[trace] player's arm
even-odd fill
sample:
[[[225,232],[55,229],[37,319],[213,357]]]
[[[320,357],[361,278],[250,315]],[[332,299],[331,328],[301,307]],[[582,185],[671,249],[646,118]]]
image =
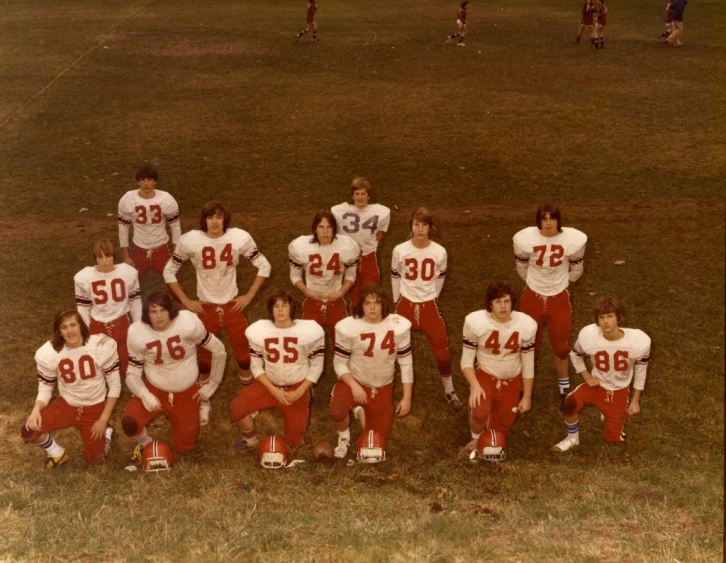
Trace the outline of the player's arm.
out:
[[[288,397],[292,403],[296,402],[308,389],[318,381],[321,376],[324,367],[325,335],[324,331],[318,325],[318,337],[316,338],[308,355],[309,368],[307,376],[302,385],[295,390],[286,392]]]
[[[131,266],[135,266],[135,264],[129,253],[129,234],[132,223],[132,215],[125,207],[124,199],[123,197],[119,203],[117,219],[118,223],[119,239],[119,244],[121,251],[123,261]]]
[[[271,265],[267,259],[257,248],[251,236],[245,246],[240,250],[240,254],[249,260],[253,266],[257,268],[258,273],[248,291],[243,295],[236,298],[234,307],[232,309],[233,312],[241,311],[252,301],[265,281],[271,275]]]
[[[580,374],[585,382],[592,387],[600,386],[600,380],[592,376],[585,363],[585,354],[580,345],[578,340],[572,348],[570,352],[570,360],[576,372]]]
[[[75,299],[78,312],[87,327],[90,327],[91,321],[91,315],[90,313],[92,305],[92,297],[91,293],[83,282],[79,279],[80,273],[74,278],[75,290]]]
[[[346,261],[344,265],[344,273],[343,282],[340,290],[327,295],[327,298],[332,301],[335,301],[343,298],[355,283],[357,275],[357,267],[359,262],[360,250],[356,243],[352,243],[356,250],[352,255],[350,260]]]
[[[628,408],[628,414],[636,414],[640,412],[640,398],[645,384],[647,368],[650,357],[650,339],[648,338],[647,347],[642,355],[635,360],[634,370],[633,393]]]
[[[198,396],[205,400],[209,400],[219,386],[223,378],[227,354],[223,343],[214,335],[207,330],[199,319],[194,319],[198,322],[194,332],[198,335],[204,332],[200,339],[195,338],[195,342],[207,350],[212,353],[210,376],[207,383],[201,387],[195,396]]]
[[[140,322],[142,319],[142,306],[141,291],[138,277],[138,273],[135,273],[128,289],[128,295],[130,311],[132,322]]]
[[[397,253],[395,248],[392,256],[391,273],[392,294],[393,302],[398,303],[401,294],[400,289],[401,282],[399,270],[400,260]]]
[[[535,373],[534,372],[535,340],[536,330],[529,340],[522,342],[520,348],[520,355],[522,367],[523,387],[523,394],[517,409],[521,413],[527,412],[531,409],[533,386]]]
[[[101,367],[103,371],[108,389],[104,408],[100,416],[92,426],[91,431],[91,439],[98,440],[103,438],[108,422],[116,405],[121,392],[120,369],[120,364],[117,349],[117,345],[115,341],[108,336],[104,341],[103,347],[105,352],[105,358]]]
[[[134,396],[140,399],[145,409],[149,412],[161,409],[161,404],[157,397],[151,393],[142,380],[142,376],[144,365],[144,355],[145,351],[142,347],[130,333],[127,343],[128,349],[128,366],[125,380],[127,386]]]
[[[172,246],[173,250],[181,237],[181,232],[180,213],[178,204],[173,197],[169,196],[170,202],[168,200],[164,214],[167,224],[170,229]]]
[[[580,279],[584,272],[584,262],[585,244],[583,244],[577,251],[568,257],[569,263],[569,281],[573,283]]]
[[[447,270],[447,256],[445,252],[443,258],[439,262],[438,266],[440,274],[435,278],[435,288],[436,298],[438,298],[443,288],[446,274]]]
[[[412,395],[414,375],[413,369],[412,350],[410,339],[410,330],[407,330],[397,341],[397,360],[400,370],[402,385],[403,397],[396,407],[396,414],[401,417],[406,416],[411,411],[412,403]]]
[[[200,301],[190,299],[177,279],[178,273],[183,263],[191,257],[185,247],[184,242],[180,240],[175,249],[174,253],[165,266],[163,274],[164,280],[169,288],[187,309],[197,314],[203,314],[204,310]]]
[[[47,406],[50,402],[57,379],[57,367],[46,361],[41,358],[43,347],[36,355],[38,390],[34,406],[26,421],[25,426],[28,430],[36,431],[40,430],[42,422],[41,410]]]
[[[349,364],[351,353],[350,339],[336,328],[336,341],[334,362],[333,363],[335,372],[338,378],[350,387],[354,400],[356,404],[366,404],[367,400],[367,395],[365,391],[349,371]]]
[[[519,276],[525,281],[527,280],[527,276],[529,265],[529,260],[531,253],[527,252],[522,248],[520,246],[517,241],[517,235],[515,235],[514,240],[514,250],[516,269]]]
[[[462,355],[460,365],[462,372],[470,387],[469,405],[472,409],[478,407],[482,400],[486,400],[486,395],[477,378],[474,367],[478,345],[478,339],[476,335],[465,321],[463,334],[462,349]]]

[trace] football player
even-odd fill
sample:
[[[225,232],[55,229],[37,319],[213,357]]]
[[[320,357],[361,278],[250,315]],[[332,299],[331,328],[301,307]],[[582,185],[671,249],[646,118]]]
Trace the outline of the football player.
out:
[[[351,302],[356,302],[361,286],[370,283],[380,285],[380,272],[377,260],[377,249],[389,225],[390,219],[390,209],[380,204],[370,202],[372,194],[371,183],[364,177],[354,177],[350,187],[353,203],[342,203],[331,208],[332,213],[336,219],[340,230],[352,238],[360,246],[361,254],[355,282],[349,293]]]
[[[309,422],[312,385],[316,383],[322,373],[324,362],[324,330],[313,320],[295,320],[296,302],[287,292],[280,290],[272,294],[267,302],[268,320],[258,320],[245,331],[250,344],[251,368],[255,381],[230,404],[230,419],[238,424],[243,438],[233,446],[231,452],[246,451],[257,447],[260,441],[255,434],[252,413],[275,407],[282,413],[285,443],[292,449],[301,445]]]
[[[335,343],[335,324],[347,316],[347,306],[344,297],[353,285],[355,281],[360,252],[360,248],[352,238],[339,233],[335,217],[329,210],[321,210],[315,216],[312,223],[312,236],[304,235],[297,238],[289,244],[290,279],[294,286],[304,294],[302,319],[313,320],[328,330],[334,347]],[[303,282],[303,270],[306,274]]]
[[[38,349],[35,356],[39,386],[35,404],[22,429],[21,435],[23,440],[37,445],[46,452],[45,468],[51,469],[68,462],[68,454],[52,437],[50,431],[72,426],[80,430],[84,446],[85,459],[89,463],[98,463],[104,460],[113,429],[107,425],[121,391],[117,346],[114,340],[102,334],[91,335],[88,327],[77,311],[63,311],[55,317],[53,328],[54,338]],[[57,382],[60,396],[51,402],[52,393]]]
[[[129,324],[129,313],[133,322],[141,321],[141,296],[137,270],[125,263],[115,264],[115,248],[111,241],[104,239],[94,243],[93,250],[96,266],[86,267],[74,276],[75,288],[75,298],[78,311],[82,319],[90,329],[91,334],[106,334],[117,342],[121,374],[125,376],[128,364],[127,335]]]
[[[145,427],[162,413],[170,420],[172,438],[171,443],[172,450],[178,454],[194,449],[199,433],[199,400],[209,400],[222,380],[226,358],[225,345],[206,329],[198,317],[190,311],[177,311],[170,296],[160,291],[149,295],[142,308],[142,322],[133,323],[128,332],[129,366],[126,383],[134,396],[126,405],[122,419],[124,433],[138,443],[126,468],[131,471],[136,470],[136,465],[141,459],[141,449],[152,441]],[[211,355],[211,374],[206,384],[200,387],[196,384],[199,374],[197,359],[197,345],[205,348]]]
[[[396,303],[396,313],[411,321],[413,330],[421,330],[426,335],[435,358],[444,389],[446,401],[452,410],[457,411],[461,409],[462,405],[454,390],[452,376],[452,359],[448,344],[448,332],[436,301],[442,290],[447,269],[447,254],[444,248],[432,240],[435,230],[433,217],[427,208],[419,207],[413,212],[409,221],[411,232],[411,239],[397,246],[393,249],[391,270],[393,299]]]
[[[549,338],[554,356],[554,363],[561,396],[565,395],[570,388],[568,355],[570,351],[569,339],[572,328],[572,312],[568,288],[569,284],[575,282],[582,276],[584,269],[583,262],[587,236],[579,230],[562,227],[560,210],[556,204],[545,202],[539,206],[536,215],[536,227],[528,227],[518,232],[513,238],[517,273],[527,283],[520,301],[520,311],[532,317],[538,324],[536,346],[539,350],[543,327],[547,325]]]
[[[564,399],[561,409],[567,428],[567,437],[555,446],[556,451],[564,452],[579,444],[579,413],[585,405],[596,405],[601,412],[605,421],[604,438],[611,443],[621,443],[624,439],[624,427],[628,415],[634,415],[640,412],[640,398],[644,387],[650,354],[651,340],[642,330],[623,328],[623,308],[615,298],[603,297],[596,303],[594,313],[596,323],[583,327],[570,354],[570,358],[575,369],[585,381]],[[584,360],[587,355],[591,358],[593,369],[589,372]],[[631,380],[634,390],[629,402]]]
[[[213,201],[206,204],[202,210],[200,220],[200,229],[187,232],[180,239],[172,259],[168,262],[164,272],[165,281],[184,306],[199,316],[207,330],[216,335],[223,330],[227,333],[239,368],[243,387],[251,384],[249,345],[245,333],[248,326],[244,311],[271,272],[270,262],[259,251],[250,234],[240,228],[228,228],[232,217],[229,211],[221,202]],[[191,300],[176,279],[181,265],[190,259],[196,271],[198,300]],[[251,286],[244,295],[239,295],[237,280],[237,269],[240,255],[250,261],[257,270],[257,274]],[[210,374],[209,353],[200,349],[199,357],[200,384],[205,385]],[[203,397],[200,403],[200,421],[202,425],[208,424],[212,405]]]
[[[583,32],[586,27],[590,30],[590,35],[592,48],[595,49],[595,34],[593,28],[594,23],[593,20],[596,9],[593,0],[586,0],[582,7],[581,14],[581,21],[578,32],[576,37],[575,44],[579,44]]]
[[[469,404],[471,411],[470,422],[471,440],[464,449],[469,453],[476,447],[483,430],[496,430],[507,438],[518,413],[530,411],[534,378],[534,354],[537,323],[528,315],[513,310],[516,303],[516,295],[507,282],[490,282],[486,292],[485,309],[471,313],[466,317],[463,330],[463,343],[461,363],[462,372],[470,386]]]
[[[604,49],[604,28],[607,23],[607,7],[604,0],[598,0],[596,7],[596,11],[597,19],[594,32],[595,40],[595,48]]]
[[[411,410],[413,379],[413,368],[410,333],[411,323],[400,315],[390,313],[390,302],[379,286],[369,284],[362,287],[352,316],[345,318],[336,325],[336,340],[334,368],[339,380],[333,388],[330,406],[330,414],[338,432],[338,443],[333,452],[336,458],[346,458],[350,442],[350,411],[358,405],[364,409],[364,431],[374,430],[387,437],[392,426],[394,413],[393,400],[393,383],[396,360],[400,366],[403,395],[395,410],[399,416],[406,416]]]
[[[148,270],[155,270],[162,276],[166,264],[171,256],[168,245],[169,239],[167,232],[167,225],[170,229],[172,246],[176,244],[181,234],[178,203],[168,192],[156,189],[158,175],[154,166],[149,163],[140,167],[136,172],[136,179],[139,189],[127,192],[119,201],[118,212],[119,238],[123,261],[137,270],[140,284],[143,285]],[[133,224],[133,252],[129,255],[129,229]]]
[[[468,0],[461,3],[460,8],[457,12],[457,22],[458,32],[455,34],[447,36],[447,42],[451,42],[452,39],[458,38],[458,46],[465,47],[464,40],[467,29],[467,9],[469,4]]]
[[[318,28],[315,20],[315,16],[317,11],[317,4],[315,0],[309,0],[306,12],[306,25],[305,29],[300,32],[296,35],[296,42],[305,34],[309,32],[312,27],[313,33],[313,42],[317,42],[317,32]]]

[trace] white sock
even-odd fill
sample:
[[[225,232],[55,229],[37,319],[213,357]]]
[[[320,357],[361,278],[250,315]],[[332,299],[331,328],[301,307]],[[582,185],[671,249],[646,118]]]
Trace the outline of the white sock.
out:
[[[136,441],[142,448],[144,447],[152,441],[152,439],[148,433],[146,428],[144,428],[141,434],[132,437],[132,439]]]
[[[344,431],[338,431],[338,435],[339,439],[346,439],[350,440],[351,436],[349,428]]]
[[[57,458],[63,455],[65,451],[49,434],[46,441],[39,445],[47,454],[54,458]]]
[[[444,389],[446,394],[450,394],[454,392],[453,379],[451,376],[445,377],[442,376],[441,378]]]
[[[483,432],[477,433],[471,431],[471,435],[472,439],[477,440],[478,440]]]

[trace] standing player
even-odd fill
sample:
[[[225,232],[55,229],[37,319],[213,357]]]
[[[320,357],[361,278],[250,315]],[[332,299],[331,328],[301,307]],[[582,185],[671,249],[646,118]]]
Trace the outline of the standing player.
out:
[[[364,432],[375,430],[387,438],[393,423],[393,383],[396,359],[400,367],[403,395],[395,410],[399,416],[406,416],[411,410],[413,379],[413,367],[410,338],[411,322],[396,314],[390,314],[390,302],[379,286],[370,284],[363,287],[354,307],[353,316],[347,317],[336,325],[336,342],[334,368],[339,380],[333,388],[330,407],[330,414],[338,432],[338,442],[334,452],[335,458],[343,458],[347,456],[350,443],[350,411],[358,405],[362,406],[365,417]]]
[[[230,419],[238,424],[243,438],[232,447],[231,454],[257,448],[259,441],[255,433],[252,413],[275,407],[282,413],[285,443],[293,448],[302,444],[310,416],[311,386],[316,383],[322,373],[324,362],[324,330],[313,320],[295,320],[296,302],[287,292],[280,290],[272,294],[267,302],[267,309],[270,320],[258,320],[245,331],[250,344],[251,368],[255,381],[230,404]]]
[[[451,42],[452,39],[458,38],[458,46],[463,47],[465,46],[464,41],[467,29],[467,9],[469,4],[468,0],[461,3],[460,8],[457,13],[457,21],[458,33],[447,36],[447,42]]]
[[[462,405],[455,393],[452,378],[452,359],[448,344],[448,333],[436,301],[442,290],[447,269],[447,254],[444,248],[432,240],[435,230],[433,217],[427,208],[419,207],[412,213],[409,223],[412,233],[410,240],[396,246],[393,250],[391,272],[393,297],[396,304],[396,312],[411,322],[414,330],[420,330],[424,332],[432,349],[444,389],[447,403],[455,411],[461,410]]]
[[[354,284],[360,249],[354,240],[345,235],[339,234],[336,218],[330,211],[324,210],[316,214],[312,223],[312,238],[308,235],[299,236],[289,244],[290,279],[294,286],[300,290],[305,297],[303,304],[303,319],[314,320],[329,331],[333,346],[335,346],[334,325],[347,316],[347,307],[344,297]],[[303,270],[306,274],[303,283]]]
[[[225,366],[226,354],[223,343],[207,330],[196,315],[189,311],[177,311],[169,294],[157,292],[150,294],[143,306],[142,321],[131,324],[128,337],[129,365],[126,383],[134,396],[126,405],[122,419],[124,433],[138,443],[126,469],[136,471],[136,465],[141,459],[141,449],[152,441],[146,429],[147,424],[162,414],[170,421],[172,435],[171,446],[173,451],[179,453],[189,451],[195,447],[200,428],[198,400],[209,400],[221,382]],[[206,385],[199,387],[197,381],[199,374],[197,362],[197,349],[199,345],[211,353],[211,375]],[[144,373],[147,380],[141,380]]]
[[[317,5],[315,0],[309,0],[306,13],[306,25],[305,29],[300,32],[296,35],[296,42],[305,34],[312,28],[313,32],[313,42],[317,42],[317,24],[315,20],[315,16],[317,11]]]
[[[604,49],[604,28],[607,23],[607,7],[604,0],[600,0],[596,7],[597,19],[595,26],[595,48]]]
[[[370,283],[380,285],[380,272],[377,260],[377,250],[380,242],[388,228],[390,220],[390,209],[380,204],[370,202],[372,191],[370,183],[366,178],[354,177],[350,187],[353,203],[342,203],[331,208],[331,212],[335,217],[341,230],[355,241],[361,249],[361,255],[355,282],[349,293],[351,302],[356,302],[361,286]]]
[[[166,227],[170,226],[172,246],[176,244],[181,234],[178,205],[174,198],[167,192],[155,189],[158,177],[155,167],[149,163],[140,167],[136,172],[136,178],[139,189],[127,192],[119,201],[118,212],[119,238],[123,261],[137,270],[140,284],[143,285],[148,270],[155,270],[162,276],[166,264],[171,256],[168,245],[169,238]],[[133,224],[133,253],[129,255],[129,229]]]
[[[105,334],[114,339],[118,347],[121,374],[125,375],[128,363],[127,336],[129,325],[129,313],[133,322],[141,321],[141,296],[137,271],[126,263],[114,264],[115,256],[115,249],[111,241],[104,239],[94,243],[93,251],[97,266],[86,267],[74,276],[76,304],[79,314],[89,328],[91,334]]]
[[[258,250],[250,234],[240,228],[229,228],[231,214],[221,202],[213,201],[206,204],[201,212],[200,229],[187,232],[180,239],[173,257],[167,264],[164,273],[165,281],[187,309],[199,315],[207,330],[216,335],[223,329],[227,334],[240,370],[240,376],[243,386],[251,384],[249,345],[244,333],[248,325],[243,310],[253,299],[271,271],[270,263]],[[190,300],[181,285],[176,281],[179,269],[185,260],[191,260],[196,272],[198,301]],[[237,268],[240,256],[246,257],[257,269],[257,276],[246,293],[240,297],[237,282]],[[210,368],[208,351],[199,350],[200,385],[204,385],[209,378]],[[204,396],[200,402],[201,425],[208,425],[211,405]]]
[[[581,23],[574,43],[579,44],[582,33],[585,28],[589,28],[592,47],[595,48],[595,37],[593,29],[594,24],[593,19],[595,11],[595,7],[592,0],[586,0],[581,11]]]
[[[121,391],[116,342],[102,334],[92,335],[77,311],[63,311],[56,316],[53,327],[54,333],[53,339],[38,349],[35,356],[39,386],[36,402],[22,429],[21,435],[24,441],[36,444],[46,452],[45,468],[51,469],[68,462],[68,454],[51,436],[50,431],[71,426],[79,428],[83,442],[86,461],[90,463],[98,463],[104,460],[113,430],[107,424]],[[51,402],[51,397],[57,381],[60,397]]]
[[[594,312],[596,323],[583,327],[570,355],[575,370],[580,373],[585,382],[579,386],[565,398],[561,409],[567,428],[567,437],[555,446],[556,451],[564,452],[579,444],[579,413],[585,405],[597,405],[605,419],[604,437],[610,444],[624,441],[624,427],[628,415],[634,415],[640,412],[640,397],[644,387],[652,340],[642,331],[637,329],[621,328],[623,321],[623,309],[618,301],[608,296],[597,301]],[[584,359],[585,355],[592,358],[593,370],[588,372]],[[631,380],[634,388],[632,399],[628,402]]]
[[[513,310],[517,297],[507,282],[492,282],[488,287],[485,300],[485,309],[468,314],[464,324],[461,369],[470,386],[469,406],[471,410],[470,425],[472,439],[465,448],[469,453],[476,448],[480,436],[485,429],[498,431],[507,439],[518,412],[522,413],[530,411],[534,377],[534,354],[537,323],[528,315]]]
[[[534,319],[538,325],[536,348],[540,345],[543,326],[547,324],[550,343],[555,357],[554,362],[561,396],[569,392],[570,385],[568,356],[570,351],[569,340],[572,328],[572,312],[568,288],[569,284],[575,282],[582,276],[584,269],[583,261],[587,236],[577,229],[561,227],[561,214],[558,206],[549,202],[543,202],[536,212],[536,227],[528,227],[517,233],[513,238],[517,272],[526,284],[520,303],[520,310]]]
[[[662,44],[667,40],[673,29],[673,18],[672,14],[673,4],[672,0],[669,0],[665,12],[665,16],[664,20],[665,24],[665,32],[661,35],[659,39]]]

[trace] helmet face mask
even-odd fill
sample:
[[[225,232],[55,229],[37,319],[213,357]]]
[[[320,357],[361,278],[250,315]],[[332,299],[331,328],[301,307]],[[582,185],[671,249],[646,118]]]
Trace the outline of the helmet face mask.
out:
[[[288,446],[283,439],[277,436],[268,436],[260,442],[258,459],[262,467],[269,469],[277,469],[287,467]]]
[[[498,462],[506,460],[506,438],[502,433],[496,430],[485,430],[479,438],[476,449],[469,458],[473,460],[480,459],[492,462]]]
[[[170,470],[174,464],[174,456],[170,447],[166,442],[160,441],[152,441],[142,449],[142,467],[147,472],[158,472]]]
[[[373,430],[369,430],[361,435],[358,440],[357,449],[357,461],[364,463],[378,463],[386,460],[386,441],[382,434]]]

